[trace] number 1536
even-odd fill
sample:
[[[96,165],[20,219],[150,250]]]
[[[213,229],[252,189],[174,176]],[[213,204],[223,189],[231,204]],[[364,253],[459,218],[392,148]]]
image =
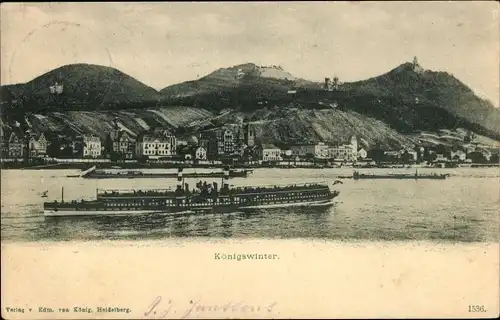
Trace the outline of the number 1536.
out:
[[[486,312],[485,307],[482,305],[469,305],[469,312]]]

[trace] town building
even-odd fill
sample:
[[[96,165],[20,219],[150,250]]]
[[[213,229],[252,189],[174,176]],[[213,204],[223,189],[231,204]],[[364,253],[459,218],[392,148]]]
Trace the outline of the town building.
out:
[[[179,145],[179,144],[176,137],[173,133],[166,129],[162,128],[155,128],[153,131],[153,135],[162,138],[168,142],[170,146],[170,154],[172,155],[176,154],[177,150],[177,145]]]
[[[31,133],[29,137],[28,148],[29,146],[29,156],[32,157],[42,157],[46,156],[47,152],[48,141],[43,133],[38,134],[36,133]]]
[[[145,157],[152,159],[158,159],[162,157],[169,157],[175,155],[173,151],[174,149],[171,138],[160,134],[142,133],[138,138],[136,144],[136,157],[140,158]]]
[[[64,90],[64,86],[63,85],[58,83],[59,82],[55,82],[55,84],[51,86],[49,86],[50,93],[53,94],[62,94]]]
[[[221,156],[232,155],[236,153],[237,149],[237,142],[235,137],[235,133],[230,129],[226,127],[208,131],[203,132],[200,138],[200,142],[202,146],[206,148],[207,152],[207,156],[209,160],[217,159]]]
[[[350,141],[350,145],[353,151],[353,156],[356,160],[358,157],[357,153],[358,151],[358,141],[356,136],[351,136]]]
[[[418,156],[418,152],[414,150],[404,148],[400,150],[398,155],[397,156],[398,159],[405,157],[410,161],[417,161]]]
[[[438,162],[447,162],[449,160],[444,154],[440,153],[436,153],[436,157],[435,161]]]
[[[195,147],[194,154],[194,159],[196,160],[203,161],[207,160],[207,151],[204,147],[200,146],[196,148]]]
[[[8,158],[9,154],[8,142],[4,134],[5,134],[3,129],[0,125],[0,136],[1,150],[0,157],[3,158]]]
[[[111,157],[112,154],[116,155],[120,158],[125,159],[131,159],[135,158],[136,146],[136,139],[131,134],[124,130],[114,130],[109,133],[108,139],[108,151]]]
[[[367,151],[363,148],[362,148],[357,151],[357,155],[358,159],[366,159],[368,155]]]
[[[249,147],[253,147],[255,144],[255,127],[248,123],[245,125],[244,134],[245,135],[244,140],[245,144]]]
[[[73,151],[77,157],[82,158],[100,158],[102,154],[102,145],[100,137],[89,134],[84,135],[76,137],[73,143]]]
[[[328,149],[328,158],[331,159],[338,161],[355,161],[355,154],[351,145],[337,145],[335,146],[330,146]]]
[[[327,159],[329,155],[329,146],[322,142],[316,144],[296,145],[290,147],[293,157],[305,158],[306,157],[313,157],[319,159]]]
[[[23,158],[23,157],[25,153],[26,145],[24,139],[24,137],[21,132],[12,131],[9,137],[8,144],[8,156],[11,158]]]
[[[278,161],[282,160],[281,155],[281,149],[271,144],[261,144],[256,150],[256,152],[259,160],[262,160],[263,162]]]

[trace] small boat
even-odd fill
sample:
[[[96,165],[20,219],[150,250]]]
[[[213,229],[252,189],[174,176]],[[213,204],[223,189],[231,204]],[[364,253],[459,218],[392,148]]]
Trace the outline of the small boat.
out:
[[[41,192],[40,196],[43,198],[47,198],[48,196],[48,190]]]
[[[84,170],[83,171],[81,174],[67,175],[66,177],[76,178],[83,177],[96,170],[96,166],[92,166],[91,168]]]

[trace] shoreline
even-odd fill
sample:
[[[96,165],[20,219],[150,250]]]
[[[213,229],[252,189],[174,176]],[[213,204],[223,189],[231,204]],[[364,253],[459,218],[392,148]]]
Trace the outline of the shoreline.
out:
[[[42,165],[27,165],[20,163],[10,164],[12,163],[0,163],[0,170],[42,170],[46,169],[55,170],[79,169],[83,171],[88,169],[95,165],[99,169],[120,169],[124,170],[147,169],[176,169],[180,167],[198,169],[224,169],[226,165],[217,164],[209,165],[205,164],[201,165],[190,164],[158,163],[139,164],[139,163],[130,164],[108,163],[62,163]],[[346,165],[342,166],[310,165],[243,165],[231,165],[230,168],[243,169],[332,169],[421,169],[444,169],[467,168],[475,169],[488,168],[500,168],[500,164],[469,164],[445,167],[437,166],[412,165],[400,164],[390,164],[367,166],[360,166]]]

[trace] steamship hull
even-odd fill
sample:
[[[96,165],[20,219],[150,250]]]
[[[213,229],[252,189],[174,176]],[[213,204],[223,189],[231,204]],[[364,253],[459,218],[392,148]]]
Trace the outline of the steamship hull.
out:
[[[73,208],[58,209],[44,208],[44,217],[55,217],[102,216],[124,216],[147,215],[177,215],[181,216],[186,215],[204,213],[229,213],[239,211],[245,211],[261,209],[267,209],[297,207],[322,207],[333,206],[336,202],[333,200],[324,200],[295,203],[269,204],[242,206],[241,207],[236,205],[222,206],[208,208],[204,207],[180,208],[148,209],[122,210],[118,211],[112,210],[108,210]]]

